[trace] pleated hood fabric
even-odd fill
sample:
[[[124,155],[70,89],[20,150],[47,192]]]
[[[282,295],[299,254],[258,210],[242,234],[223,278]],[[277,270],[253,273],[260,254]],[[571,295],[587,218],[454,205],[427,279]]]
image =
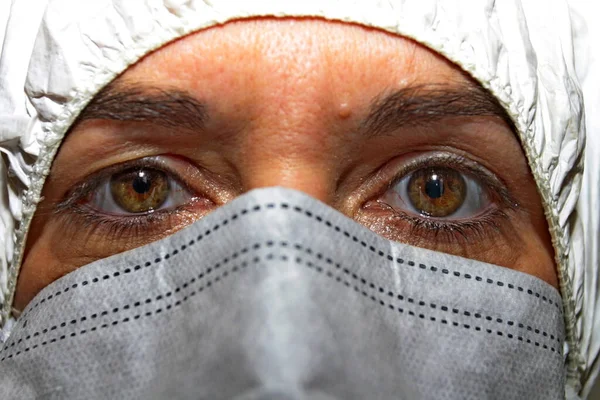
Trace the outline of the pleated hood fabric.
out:
[[[593,41],[599,32],[585,20],[596,15],[590,2],[581,1],[570,3],[558,0],[471,0],[388,0],[250,1],[208,0],[14,0],[0,3],[0,150],[3,155],[0,165],[0,321],[5,338],[9,334],[11,306],[29,223],[39,201],[42,187],[54,157],[66,132],[77,116],[98,91],[142,56],[186,34],[234,19],[262,16],[285,17],[308,16],[369,26],[414,39],[456,63],[494,94],[513,119],[542,198],[553,240],[564,307],[566,333],[567,397],[586,396],[598,372],[598,354],[600,350],[600,309],[598,284],[600,212],[598,204],[600,181],[600,115],[599,64],[598,52]]]

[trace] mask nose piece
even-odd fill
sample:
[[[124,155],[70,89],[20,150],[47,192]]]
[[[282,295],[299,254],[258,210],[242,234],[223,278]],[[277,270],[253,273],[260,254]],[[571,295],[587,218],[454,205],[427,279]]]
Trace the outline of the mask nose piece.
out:
[[[239,396],[234,398],[234,400],[341,400],[337,397],[334,397],[328,394],[318,391],[291,393],[287,390],[261,388],[246,392]]]

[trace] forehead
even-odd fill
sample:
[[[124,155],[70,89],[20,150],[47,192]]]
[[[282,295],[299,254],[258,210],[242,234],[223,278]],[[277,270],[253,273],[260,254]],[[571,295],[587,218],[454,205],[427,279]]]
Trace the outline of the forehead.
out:
[[[150,83],[154,86],[183,87],[191,94],[215,99],[232,94],[241,102],[247,95],[251,101],[292,96],[308,96],[317,92],[322,97],[333,97],[337,101],[347,102],[357,98],[369,100],[387,87],[399,88],[428,83],[474,84],[461,69],[434,52],[408,39],[381,31],[351,24],[313,19],[257,19],[232,22],[195,33],[172,43],[145,57],[117,79],[117,83]]]

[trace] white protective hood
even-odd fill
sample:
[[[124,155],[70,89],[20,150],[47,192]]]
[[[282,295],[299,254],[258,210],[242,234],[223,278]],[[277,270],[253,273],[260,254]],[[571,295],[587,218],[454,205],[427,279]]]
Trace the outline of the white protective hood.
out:
[[[101,88],[147,53],[186,34],[233,19],[257,16],[312,16],[367,25],[412,38],[457,63],[496,96],[514,120],[543,200],[556,254],[567,329],[568,398],[586,397],[598,371],[598,355],[600,348],[600,309],[598,285],[600,235],[600,51],[593,39],[600,37],[584,19],[600,15],[592,9],[591,1],[581,0],[570,4],[560,0],[353,0],[283,1],[177,0],[1,0],[0,6],[0,150],[3,154],[0,173],[0,326],[7,326],[26,233],[53,159],[64,135],[79,113]]]

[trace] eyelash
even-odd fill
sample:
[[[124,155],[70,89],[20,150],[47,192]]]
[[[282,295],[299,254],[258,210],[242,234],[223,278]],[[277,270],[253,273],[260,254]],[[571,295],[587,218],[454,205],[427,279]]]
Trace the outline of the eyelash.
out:
[[[164,226],[169,226],[175,221],[171,220],[192,208],[196,201],[168,210],[158,210],[152,213],[147,213],[123,217],[100,213],[85,205],[80,204],[82,200],[89,196],[108,178],[112,175],[133,168],[154,168],[162,170],[171,178],[180,183],[182,187],[194,194],[198,191],[193,189],[165,162],[161,162],[154,157],[147,157],[112,166],[90,176],[68,193],[65,200],[61,201],[55,208],[55,214],[65,219],[66,226],[78,226],[77,223],[83,223],[87,231],[92,234],[97,230],[110,239],[120,239],[124,237],[134,237],[141,234],[148,235],[148,230],[153,227]]]
[[[427,157],[420,157],[403,166],[375,197],[379,197],[392,188],[403,178],[407,175],[422,168],[437,167],[451,168],[463,173],[467,173],[473,176],[483,184],[490,195],[493,203],[500,203],[500,206],[478,217],[460,221],[430,217],[418,217],[402,212],[383,202],[378,201],[378,205],[384,207],[391,215],[391,223],[400,220],[410,223],[409,235],[424,238],[428,240],[436,240],[441,239],[450,243],[456,242],[469,244],[478,240],[487,239],[490,235],[490,228],[497,232],[502,228],[501,220],[509,219],[509,212],[517,210],[520,206],[510,194],[502,182],[486,169],[460,155],[449,153],[438,154]]]
[[[409,235],[417,237],[423,237],[427,239],[436,240],[441,239],[450,243],[457,242],[470,244],[479,240],[490,238],[489,228],[499,231],[501,227],[498,220],[510,218],[504,210],[497,209],[489,213],[474,220],[458,222],[451,221],[443,222],[416,217],[411,216],[390,208],[393,218],[401,219],[410,223],[410,228]]]

